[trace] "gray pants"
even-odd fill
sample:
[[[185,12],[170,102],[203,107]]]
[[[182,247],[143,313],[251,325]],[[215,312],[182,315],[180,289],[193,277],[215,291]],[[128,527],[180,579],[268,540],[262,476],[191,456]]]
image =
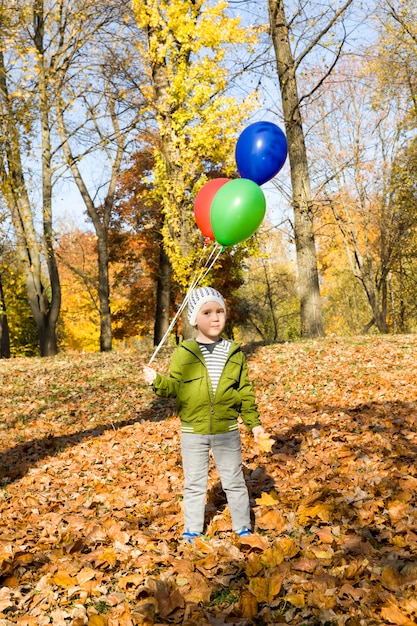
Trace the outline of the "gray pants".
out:
[[[208,482],[209,453],[212,449],[222,486],[226,496],[232,520],[232,528],[236,531],[243,527],[251,528],[249,498],[247,489],[242,470],[242,458],[240,432],[236,430],[225,434],[205,435],[182,433],[181,445],[184,476],[184,530],[195,532],[203,532],[205,507]]]

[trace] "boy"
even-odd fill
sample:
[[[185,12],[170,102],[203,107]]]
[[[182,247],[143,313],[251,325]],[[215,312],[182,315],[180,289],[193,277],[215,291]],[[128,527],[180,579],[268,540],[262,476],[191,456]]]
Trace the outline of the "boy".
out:
[[[163,376],[150,367],[144,367],[144,380],[152,386],[157,395],[164,397],[174,397],[181,422],[181,443],[184,478],[184,529],[183,538],[191,542],[203,532],[206,495],[208,482],[209,452],[212,451],[229,507],[233,529],[240,537],[251,534],[249,498],[242,470],[242,455],[238,419],[239,414],[247,428],[254,434],[255,443],[265,431],[261,425],[253,391],[249,380],[246,359],[238,344],[221,338],[226,322],[226,307],[222,295],[211,287],[202,287],[191,292],[188,304],[188,322],[197,328],[196,339],[183,341],[175,350],[172,357],[169,377]]]

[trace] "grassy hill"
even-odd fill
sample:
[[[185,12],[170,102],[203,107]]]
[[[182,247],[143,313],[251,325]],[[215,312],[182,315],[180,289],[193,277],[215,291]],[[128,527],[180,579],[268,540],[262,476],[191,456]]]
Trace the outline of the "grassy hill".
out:
[[[121,626],[162,624],[259,626],[264,624],[335,625],[417,624],[417,466],[417,336],[335,338],[271,345],[246,346],[250,371],[264,425],[275,441],[270,452],[261,450],[242,426],[244,470],[251,497],[255,534],[242,540],[231,532],[230,519],[215,467],[210,469],[206,537],[189,546],[182,541],[182,479],[179,426],[172,402],[157,399],[141,378],[141,370],[149,355],[127,350],[104,354],[69,354],[50,359],[15,359],[0,362],[0,625]],[[156,359],[156,367],[166,373],[170,354],[166,348]]]

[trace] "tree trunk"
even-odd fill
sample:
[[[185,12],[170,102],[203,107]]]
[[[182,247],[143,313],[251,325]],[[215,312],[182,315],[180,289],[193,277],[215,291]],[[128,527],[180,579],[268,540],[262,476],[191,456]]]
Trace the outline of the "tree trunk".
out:
[[[312,199],[307,157],[296,78],[296,67],[290,44],[289,31],[284,11],[283,0],[269,0],[269,10],[272,39],[274,47],[281,90],[284,120],[288,144],[288,154],[290,163],[294,217],[294,229],[297,259],[301,322],[301,332],[303,337],[319,337],[324,335],[316,251],[313,226]]]
[[[54,271],[47,245],[47,267],[53,272],[50,276],[51,302],[49,301],[43,279],[43,274],[41,248],[37,238],[33,215],[23,171],[20,138],[7,85],[3,53],[0,50],[0,90],[3,125],[3,154],[0,170],[3,196],[11,213],[16,239],[16,245],[21,266],[25,276],[30,307],[37,327],[40,347],[41,356],[51,356],[57,353],[56,328],[56,322],[60,308],[58,274]]]
[[[108,232],[108,228],[99,228],[100,235],[97,239],[98,263],[98,289],[100,317],[100,350],[103,352],[108,352],[112,350],[112,333],[111,322],[110,299],[109,264],[109,253]]]
[[[2,285],[1,276],[0,277],[0,358],[10,358],[10,340],[8,323]]]
[[[162,239],[161,237],[160,247],[159,270],[157,284],[155,321],[154,330],[154,346],[159,345],[169,326],[170,320],[170,307],[171,285],[171,275],[172,273],[169,258],[164,249]]]
[[[52,201],[52,163],[51,134],[49,117],[51,105],[47,87],[47,73],[44,62],[44,48],[45,24],[43,0],[37,0],[34,4],[34,42],[38,52],[39,112],[41,127],[42,155],[42,204],[44,244],[49,277],[51,295],[47,314],[41,322],[40,339],[41,355],[46,356],[52,356],[57,354],[56,326],[61,308],[61,290],[58,269],[55,254],[53,236]]]
[[[373,273],[362,264],[358,264],[356,275],[362,283],[363,287],[372,310],[374,322],[380,332],[384,334],[388,332],[388,328],[386,318],[386,305],[381,307],[380,298],[373,279]]]

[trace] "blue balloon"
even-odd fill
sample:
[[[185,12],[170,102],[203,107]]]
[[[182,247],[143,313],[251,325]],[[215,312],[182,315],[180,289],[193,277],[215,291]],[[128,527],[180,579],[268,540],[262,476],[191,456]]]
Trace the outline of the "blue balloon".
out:
[[[261,185],[274,177],[280,171],[284,164],[288,153],[288,147],[285,135],[281,129],[276,125],[267,121],[261,121],[252,124],[245,128],[237,140],[235,151],[235,158],[237,167],[241,177],[249,179]]]

